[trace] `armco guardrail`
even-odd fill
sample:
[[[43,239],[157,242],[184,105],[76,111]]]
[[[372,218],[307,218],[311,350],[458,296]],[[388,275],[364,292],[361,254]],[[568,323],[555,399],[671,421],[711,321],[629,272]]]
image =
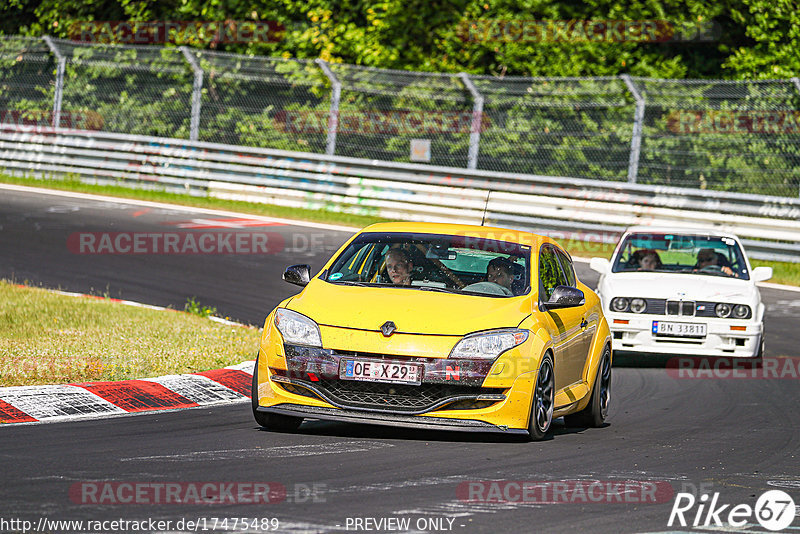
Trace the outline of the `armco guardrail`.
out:
[[[57,129],[29,129],[0,125],[0,167],[15,175],[53,176],[71,174],[96,183],[121,183],[135,187],[157,187],[199,195],[372,215],[388,218],[480,224],[484,216],[487,224],[533,230],[564,239],[575,239],[591,242],[613,242],[627,226],[637,224],[679,227],[709,226],[741,235],[752,258],[800,262],[800,200],[784,198],[568,178],[511,174],[359,159],[200,142],[100,132]]]

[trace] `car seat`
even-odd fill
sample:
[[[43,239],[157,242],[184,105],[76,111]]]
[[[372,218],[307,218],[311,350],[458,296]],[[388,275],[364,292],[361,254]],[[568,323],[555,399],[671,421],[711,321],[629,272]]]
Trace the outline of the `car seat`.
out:
[[[517,263],[512,263],[512,277],[511,290],[514,295],[518,295],[523,294],[528,284],[525,278],[525,270],[524,266]]]

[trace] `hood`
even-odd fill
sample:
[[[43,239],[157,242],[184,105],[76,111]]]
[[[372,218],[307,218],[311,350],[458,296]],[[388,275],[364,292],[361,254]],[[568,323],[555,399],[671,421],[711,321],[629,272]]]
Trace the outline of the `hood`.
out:
[[[309,317],[321,325],[373,331],[380,331],[381,325],[388,321],[394,322],[398,333],[448,335],[460,336],[476,331],[515,327],[531,313],[531,295],[508,298],[500,298],[442,293],[415,289],[386,287],[364,287],[336,285],[313,278],[302,293],[290,301],[286,307]]]
[[[757,288],[752,281],[726,277],[685,273],[676,273],[626,272],[624,273],[612,273],[604,277],[601,283],[601,292],[606,295],[651,298],[675,299],[748,303],[757,295]]]

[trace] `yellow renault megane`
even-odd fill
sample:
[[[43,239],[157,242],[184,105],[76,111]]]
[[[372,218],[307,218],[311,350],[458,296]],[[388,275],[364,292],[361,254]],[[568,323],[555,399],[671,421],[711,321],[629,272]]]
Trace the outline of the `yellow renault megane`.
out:
[[[257,424],[273,430],[295,430],[305,418],[420,428],[519,434],[541,441],[549,432],[553,418],[564,415],[567,426],[601,426],[607,416],[611,381],[611,339],[598,296],[576,278],[570,255],[548,237],[500,228],[424,223],[386,223],[369,226],[352,237],[312,279],[309,265],[287,267],[283,279],[304,288],[299,294],[280,303],[266,319],[253,378],[252,405]]]

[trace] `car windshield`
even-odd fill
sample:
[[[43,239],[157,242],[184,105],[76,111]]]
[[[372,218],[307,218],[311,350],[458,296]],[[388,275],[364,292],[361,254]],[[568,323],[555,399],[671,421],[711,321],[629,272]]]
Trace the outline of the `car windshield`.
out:
[[[670,233],[656,234],[635,233],[628,235],[617,251],[612,270],[616,272],[640,272],[645,271],[683,273],[701,275],[731,277],[750,279],[743,253],[737,241],[728,237]]]
[[[409,233],[365,233],[358,235],[335,260],[323,279],[334,284],[400,288],[497,297],[510,297],[530,292],[530,246],[511,242],[465,236]]]

